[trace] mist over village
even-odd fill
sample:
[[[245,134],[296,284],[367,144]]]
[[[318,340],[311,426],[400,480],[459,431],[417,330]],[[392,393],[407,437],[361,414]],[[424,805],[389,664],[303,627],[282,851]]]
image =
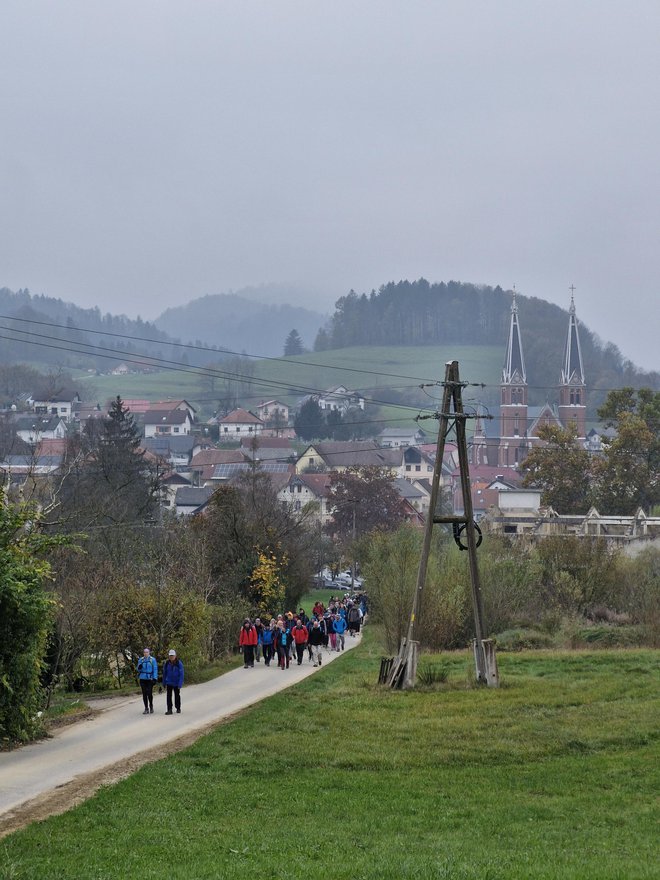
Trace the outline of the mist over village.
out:
[[[298,877],[595,880],[656,877],[660,639],[660,441],[658,116],[660,8],[646,2],[461,4],[301,2],[51,4],[38,0],[3,7],[0,260],[0,878]]]

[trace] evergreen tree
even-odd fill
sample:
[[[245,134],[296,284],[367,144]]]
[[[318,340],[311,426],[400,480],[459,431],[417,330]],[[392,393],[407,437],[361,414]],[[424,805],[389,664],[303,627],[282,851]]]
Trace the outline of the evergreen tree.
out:
[[[145,458],[145,452],[139,448],[141,437],[134,418],[118,395],[112,403],[107,417],[100,426],[98,422],[89,422],[82,439],[80,452],[76,459],[76,466],[70,469],[63,484],[61,496],[62,515],[72,528],[84,528],[88,526],[134,523],[153,519],[157,511],[159,483],[158,467]]]
[[[296,329],[292,329],[285,340],[284,351],[284,356],[294,356],[303,354],[304,349],[301,337]]]
[[[327,436],[327,429],[323,412],[315,398],[310,397],[301,407],[294,419],[294,425],[296,433],[300,438],[306,441],[310,441],[314,439],[322,439]]]

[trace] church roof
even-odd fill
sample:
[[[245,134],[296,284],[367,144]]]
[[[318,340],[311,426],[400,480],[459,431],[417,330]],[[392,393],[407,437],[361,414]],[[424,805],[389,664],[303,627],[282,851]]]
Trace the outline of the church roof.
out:
[[[561,385],[574,384],[584,385],[585,382],[575,305],[573,297],[571,295],[571,303],[569,311],[569,323],[561,380]]]
[[[502,382],[506,384],[526,382],[526,373],[518,317],[518,308],[514,291],[511,309],[511,318],[505,362],[502,375]]]

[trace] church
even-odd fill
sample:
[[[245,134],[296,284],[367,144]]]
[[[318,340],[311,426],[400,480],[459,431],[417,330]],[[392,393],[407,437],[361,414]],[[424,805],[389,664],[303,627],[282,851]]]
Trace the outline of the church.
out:
[[[578,440],[584,442],[586,438],[586,388],[575,305],[572,294],[563,362],[558,368],[558,406],[547,403],[540,407],[528,406],[528,388],[518,307],[514,290],[505,360],[500,387],[500,403],[499,407],[500,437],[487,437],[481,417],[476,420],[471,452],[472,465],[499,468],[516,468],[525,458],[532,447],[543,442],[538,438],[538,431],[544,425],[555,424],[565,428],[575,425]]]

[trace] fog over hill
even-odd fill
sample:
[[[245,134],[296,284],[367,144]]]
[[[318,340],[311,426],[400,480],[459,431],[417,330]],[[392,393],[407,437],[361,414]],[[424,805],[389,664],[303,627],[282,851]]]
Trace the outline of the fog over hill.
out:
[[[286,336],[294,328],[298,331],[306,348],[312,349],[319,328],[329,317],[321,312],[290,304],[291,299],[304,300],[304,291],[280,285],[265,285],[242,289],[234,293],[207,295],[163,312],[154,322],[158,329],[182,341],[213,345],[231,350],[271,356],[282,355]]]

